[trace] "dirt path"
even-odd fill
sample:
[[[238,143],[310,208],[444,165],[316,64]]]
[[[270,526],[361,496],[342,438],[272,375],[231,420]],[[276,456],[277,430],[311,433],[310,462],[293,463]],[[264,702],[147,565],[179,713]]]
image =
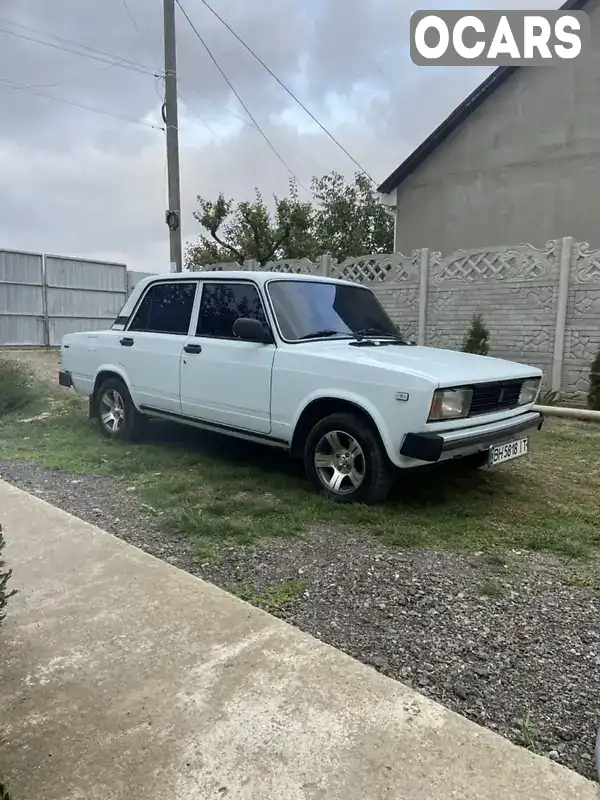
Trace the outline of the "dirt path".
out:
[[[60,361],[60,351],[57,349],[32,349],[20,350],[9,348],[1,348],[0,354],[11,358],[27,365],[32,369],[38,378],[47,382],[56,383],[57,379],[57,373]]]

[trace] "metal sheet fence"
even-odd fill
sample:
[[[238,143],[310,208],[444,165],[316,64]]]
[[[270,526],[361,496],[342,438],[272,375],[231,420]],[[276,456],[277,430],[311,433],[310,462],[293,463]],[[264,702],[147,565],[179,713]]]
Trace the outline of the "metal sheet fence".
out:
[[[109,327],[118,314],[129,292],[127,267],[122,264],[34,253],[0,250],[0,346],[59,346],[63,334],[80,330],[95,330]]]
[[[44,345],[45,327],[45,299],[43,275],[43,258],[42,254],[0,250],[0,344]]]

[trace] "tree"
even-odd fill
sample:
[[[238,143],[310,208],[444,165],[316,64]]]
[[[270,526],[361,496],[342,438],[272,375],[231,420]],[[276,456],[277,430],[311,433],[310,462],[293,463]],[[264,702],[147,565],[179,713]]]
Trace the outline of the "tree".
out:
[[[209,235],[202,233],[197,243],[188,246],[186,253],[186,265],[207,265],[219,262],[235,261],[241,265],[247,260],[253,259],[262,265],[271,260],[301,257],[312,254],[311,232],[313,209],[311,203],[299,202],[297,184],[292,179],[288,198],[274,197],[275,213],[271,215],[259,190],[256,190],[255,201],[235,203],[234,199],[226,199],[221,193],[215,202],[198,197],[200,210],[193,213],[195,218]]]
[[[379,202],[369,179],[360,172],[349,185],[339,173],[333,172],[321,178],[314,178],[312,184],[312,202],[300,202],[298,195],[298,187],[294,179],[290,183],[290,189],[288,198],[274,197],[274,214],[270,213],[258,188],[254,202],[236,202],[221,195],[214,202],[198,197],[200,209],[193,214],[204,230],[196,244],[189,245],[186,251],[186,265],[207,265],[223,261],[235,261],[241,265],[246,260],[254,259],[262,265],[271,260],[303,258],[315,259],[318,255],[328,253],[339,261],[347,257],[393,251],[393,222]]]
[[[592,363],[590,373],[590,385],[587,397],[588,407],[593,410],[600,410],[600,352],[599,350]]]
[[[322,253],[329,253],[339,261],[349,257],[377,253],[390,253],[394,251],[393,232],[394,228],[393,221],[380,202],[369,178],[361,173],[355,173],[353,184],[347,184],[342,175],[335,171],[319,179],[313,178],[312,189],[317,207],[315,218],[314,235]]]
[[[463,352],[482,355],[487,355],[489,351],[489,338],[490,334],[481,315],[477,314],[472,316],[472,321],[463,341]]]

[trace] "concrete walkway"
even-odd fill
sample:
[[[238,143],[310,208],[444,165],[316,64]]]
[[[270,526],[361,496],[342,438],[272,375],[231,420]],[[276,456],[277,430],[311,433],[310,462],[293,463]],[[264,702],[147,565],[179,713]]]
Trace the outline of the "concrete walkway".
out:
[[[535,756],[259,610],[31,496],[0,482],[0,518],[7,539],[6,558],[14,570],[12,586],[21,590],[10,602],[9,615],[0,630],[0,763],[15,800],[309,800],[483,800],[589,800],[600,797],[597,786],[551,762]]]

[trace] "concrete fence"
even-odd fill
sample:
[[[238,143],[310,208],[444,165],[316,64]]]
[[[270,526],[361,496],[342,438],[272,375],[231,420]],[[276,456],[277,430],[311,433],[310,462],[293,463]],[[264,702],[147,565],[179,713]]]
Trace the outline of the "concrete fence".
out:
[[[95,330],[109,327],[117,316],[132,288],[147,273],[130,273],[123,264],[17,251],[0,250],[0,346],[58,346],[65,333],[81,330]]]
[[[590,362],[600,347],[600,249],[592,249],[588,244],[566,237],[549,241],[542,249],[529,244],[460,250],[447,255],[424,248],[407,255],[399,253],[349,258],[339,264],[325,254],[314,262],[306,259],[271,262],[261,267],[250,260],[243,265],[225,263],[211,266],[206,269],[261,269],[287,273],[314,274],[341,278],[366,284],[373,290],[401,331],[421,344],[459,350],[474,313],[481,313],[491,334],[490,355],[539,366],[544,372],[544,386],[575,397],[588,391]]]

